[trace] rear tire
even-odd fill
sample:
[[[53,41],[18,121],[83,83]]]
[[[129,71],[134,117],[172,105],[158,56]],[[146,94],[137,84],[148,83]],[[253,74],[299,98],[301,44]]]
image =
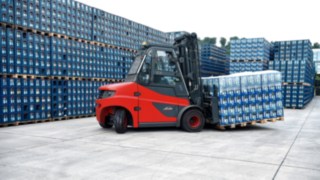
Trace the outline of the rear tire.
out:
[[[199,110],[195,109],[191,109],[186,112],[185,113],[182,118],[181,123],[182,123],[182,127],[185,131],[190,132],[200,132],[203,128],[205,123],[205,119],[202,112]]]
[[[128,121],[127,115],[125,110],[123,109],[117,109],[115,112],[114,119],[114,123],[115,129],[117,133],[122,134],[126,132],[127,131]]]

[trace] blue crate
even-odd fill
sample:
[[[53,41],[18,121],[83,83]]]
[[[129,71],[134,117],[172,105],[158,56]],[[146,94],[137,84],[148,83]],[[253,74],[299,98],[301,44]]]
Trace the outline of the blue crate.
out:
[[[7,48],[7,39],[6,41],[7,37],[6,37],[7,35],[6,28],[5,28],[1,26],[0,28],[1,38],[1,47],[0,56],[1,60],[0,69],[0,73],[2,73],[7,74],[8,72],[8,68],[7,53],[8,53]]]
[[[1,14],[0,18],[0,22],[2,22],[14,24],[15,22],[14,3],[16,1],[12,0],[2,0],[1,3],[0,16]]]
[[[6,28],[7,38],[6,36],[7,44],[6,50],[7,52],[7,73],[15,73],[15,35],[14,30],[10,28]]]
[[[283,109],[282,102],[281,73],[274,71],[265,71],[267,72],[251,73],[216,77],[202,78],[204,86],[209,88],[211,96],[215,90],[214,86],[216,86],[218,97],[220,124],[223,126],[242,123],[243,122],[247,122],[282,117],[284,112],[276,111]]]

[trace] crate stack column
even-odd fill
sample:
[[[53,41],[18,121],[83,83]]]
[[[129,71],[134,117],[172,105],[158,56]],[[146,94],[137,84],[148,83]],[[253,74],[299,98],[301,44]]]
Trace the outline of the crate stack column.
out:
[[[143,41],[158,44],[172,44],[168,34],[129,20],[89,6],[73,0],[2,0],[0,14],[1,54],[0,74],[4,79],[2,86],[8,91],[3,91],[1,105],[4,107],[0,114],[3,120],[0,125],[5,124],[35,122],[45,119],[49,120],[53,119],[70,118],[94,115],[95,101],[98,95],[98,87],[104,84],[123,81],[133,61],[133,56]],[[17,110],[9,113],[8,109]],[[69,104],[70,100],[77,103]],[[67,87],[70,83],[75,85]],[[75,95],[71,94],[76,91]]]
[[[306,104],[310,102],[314,96],[314,87],[315,67],[312,59],[313,53],[311,48],[311,44],[310,40],[295,40],[291,41],[280,41],[274,42],[274,61],[269,61],[269,68],[271,69],[280,71],[282,73],[283,91],[283,102],[285,107],[290,108],[304,108]]]
[[[263,38],[253,38],[249,39],[243,38],[244,39],[235,40],[231,40],[231,44],[230,65],[230,74],[241,72],[251,71],[252,72],[256,71],[260,71],[268,69],[268,62],[270,59],[271,44],[266,40]]]
[[[205,45],[201,45],[201,62],[200,69],[202,78],[203,77],[211,76],[224,75],[229,74],[228,70],[227,70],[229,62],[227,59],[226,50],[225,48],[218,47],[213,44],[203,44]]]

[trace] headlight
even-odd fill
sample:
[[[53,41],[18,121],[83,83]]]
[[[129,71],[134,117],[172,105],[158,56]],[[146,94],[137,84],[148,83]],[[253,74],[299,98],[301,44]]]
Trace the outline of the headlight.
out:
[[[100,90],[98,99],[102,99],[110,97],[114,95],[115,93],[115,91],[110,91]]]

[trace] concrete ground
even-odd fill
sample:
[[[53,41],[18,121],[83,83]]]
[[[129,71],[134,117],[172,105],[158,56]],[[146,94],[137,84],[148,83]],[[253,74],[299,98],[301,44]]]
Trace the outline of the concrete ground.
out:
[[[116,134],[114,130],[106,130],[100,128],[94,118],[90,118],[10,127],[0,129],[0,180],[13,179],[41,179],[121,179],[191,179],[291,179],[320,179],[320,97],[316,97],[304,110],[285,110],[285,121],[258,125],[232,130],[221,131],[208,128],[200,133],[187,133],[175,128],[166,128],[131,130],[122,135]]]

